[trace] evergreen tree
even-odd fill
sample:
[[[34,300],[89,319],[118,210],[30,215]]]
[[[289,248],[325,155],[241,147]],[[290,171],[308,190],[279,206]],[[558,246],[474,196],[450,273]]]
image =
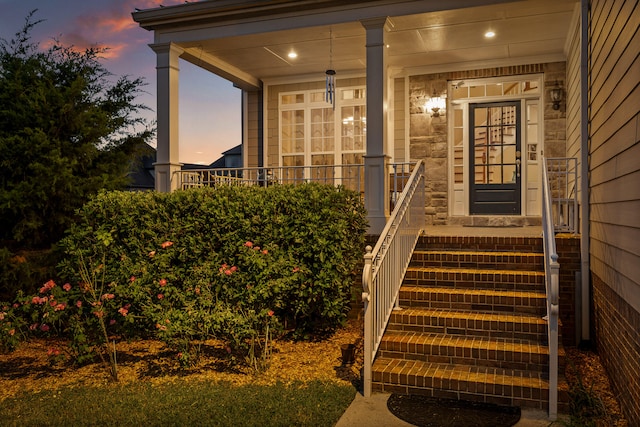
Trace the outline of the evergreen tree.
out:
[[[126,186],[132,162],[141,155],[153,133],[138,113],[147,108],[134,102],[143,85],[142,79],[125,77],[115,78],[100,64],[100,57],[106,49],[92,48],[79,51],[56,40],[49,48],[41,49],[39,44],[31,41],[30,31],[41,21],[33,21],[34,10],[27,18],[24,26],[10,42],[0,38],[0,218],[3,224],[0,228],[0,238],[6,245],[10,243],[25,247],[47,246],[58,241],[73,220],[75,210],[101,189],[121,189]]]

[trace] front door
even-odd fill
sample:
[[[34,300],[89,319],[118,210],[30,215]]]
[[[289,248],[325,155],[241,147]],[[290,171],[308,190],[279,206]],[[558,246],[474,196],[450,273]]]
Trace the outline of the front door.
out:
[[[503,102],[470,104],[470,145],[470,215],[521,215],[521,146],[520,123],[520,101],[514,102]]]

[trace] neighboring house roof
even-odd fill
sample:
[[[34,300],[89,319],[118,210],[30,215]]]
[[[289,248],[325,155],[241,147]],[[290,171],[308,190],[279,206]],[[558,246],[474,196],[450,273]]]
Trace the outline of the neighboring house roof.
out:
[[[149,154],[142,157],[138,163],[132,169],[129,174],[131,182],[126,188],[131,191],[155,190],[155,171],[154,164],[156,161],[156,149],[148,145]],[[223,152],[221,157],[208,165],[184,163],[181,170],[210,169],[233,168],[242,166],[242,145],[238,145]]]
[[[156,149],[147,144],[146,150],[149,152],[140,158],[139,161],[133,164],[129,174],[131,180],[129,185],[127,186],[127,190],[132,191],[138,191],[151,190],[155,189],[155,179],[154,164],[156,160]]]

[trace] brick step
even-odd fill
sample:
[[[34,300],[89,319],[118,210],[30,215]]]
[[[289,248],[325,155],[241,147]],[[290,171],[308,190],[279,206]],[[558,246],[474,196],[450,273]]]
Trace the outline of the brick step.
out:
[[[462,289],[439,287],[415,286],[401,286],[399,295],[400,305],[404,307],[412,307],[450,309],[470,311],[491,311],[507,313],[523,313],[542,316],[546,314],[546,294],[542,292],[480,289]]]
[[[378,357],[372,367],[372,383],[374,391],[405,394],[419,394],[431,397],[480,402],[509,406],[533,408],[544,410],[548,409],[549,384],[546,373],[489,367],[435,363],[416,360],[408,360]],[[568,387],[564,379],[559,379],[559,411],[568,411]]]
[[[436,309],[409,308],[393,311],[387,327],[387,331],[401,331],[431,333],[448,334],[456,336],[535,340],[542,342],[546,342],[547,326],[546,321],[540,317],[531,315],[500,314]]]
[[[446,335],[431,333],[421,333],[398,331],[389,331],[383,337],[378,352],[378,357],[412,360],[420,360],[426,362],[480,366],[497,367],[507,369],[548,372],[549,366],[549,354],[548,347],[534,341],[522,340]],[[564,353],[562,349],[559,355],[559,363],[562,367],[564,361]]]
[[[417,267],[409,267],[405,275],[403,285],[449,287],[459,289],[496,289],[525,291],[544,292],[544,272],[532,271],[488,270],[457,268]]]
[[[504,237],[488,236],[484,237],[474,236],[442,236],[424,235],[419,237],[415,250],[451,250],[474,251],[499,251],[504,252],[508,251],[523,252],[543,253],[543,244],[542,237]]]
[[[544,255],[540,253],[512,252],[446,251],[418,250],[414,252],[410,265],[414,267],[464,268],[471,269],[492,270],[490,269],[529,271],[544,271]]]

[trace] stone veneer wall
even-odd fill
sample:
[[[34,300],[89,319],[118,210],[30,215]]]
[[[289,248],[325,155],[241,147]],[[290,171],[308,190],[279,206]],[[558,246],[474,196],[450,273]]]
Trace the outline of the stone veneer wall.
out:
[[[548,157],[564,157],[566,153],[566,118],[564,102],[559,110],[553,110],[548,93],[555,85],[556,81],[564,87],[566,64],[562,62],[492,68],[410,76],[409,80],[410,148],[410,159],[415,160],[424,159],[426,168],[426,203],[427,225],[440,225],[449,223],[448,194],[448,173],[449,161],[447,116],[443,115],[434,118],[424,112],[423,103],[435,92],[441,95],[447,93],[448,81],[468,80],[476,78],[485,78],[544,73],[545,104],[544,109],[544,154]]]
[[[623,408],[625,416],[630,426],[640,426],[640,314],[603,281],[597,275],[592,274],[594,310],[593,315],[597,349],[603,364],[612,381],[611,385]]]

